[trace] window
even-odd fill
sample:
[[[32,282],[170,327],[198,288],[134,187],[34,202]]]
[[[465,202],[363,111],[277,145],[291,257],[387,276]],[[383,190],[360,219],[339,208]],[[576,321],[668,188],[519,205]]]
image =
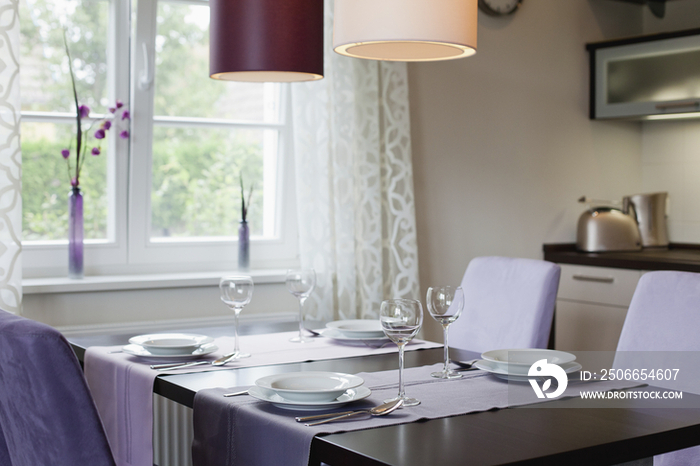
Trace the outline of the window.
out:
[[[285,267],[296,262],[296,227],[294,210],[287,86],[269,83],[257,84],[216,81],[208,78],[208,2],[201,0],[141,0],[132,4],[127,0],[21,0],[23,121],[22,125],[25,276],[63,275],[67,262],[66,242],[68,177],[59,152],[70,142],[75,130],[68,64],[62,42],[62,23],[66,26],[76,76],[80,103],[90,105],[94,120],[117,98],[127,101],[132,116],[131,137],[127,142],[110,134],[109,147],[100,156],[87,159],[80,176],[85,198],[86,274],[108,274],[235,269],[240,205],[240,181],[253,192],[249,216],[252,267]]]

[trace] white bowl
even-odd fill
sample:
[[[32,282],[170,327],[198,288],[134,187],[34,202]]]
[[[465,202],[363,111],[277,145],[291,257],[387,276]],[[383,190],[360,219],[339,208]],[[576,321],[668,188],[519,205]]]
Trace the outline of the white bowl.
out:
[[[331,372],[307,371],[271,375],[258,379],[254,384],[264,390],[270,390],[286,400],[304,402],[328,402],[336,399],[348,390],[361,386],[365,382],[362,378],[349,374]]]
[[[355,319],[353,320],[343,320],[331,322],[326,324],[326,327],[332,329],[336,330],[347,337],[356,338],[370,338],[383,337],[384,333],[381,324],[379,320],[359,319]]]
[[[177,355],[190,352],[193,352],[203,345],[213,342],[213,338],[208,336],[195,334],[168,333],[166,334],[149,334],[132,337],[129,341],[130,344],[140,345],[154,355]]]

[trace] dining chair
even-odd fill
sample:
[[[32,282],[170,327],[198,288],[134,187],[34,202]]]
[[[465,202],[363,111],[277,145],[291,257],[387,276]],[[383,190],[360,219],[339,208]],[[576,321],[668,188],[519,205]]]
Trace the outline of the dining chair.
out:
[[[115,466],[114,460],[101,422],[77,359],[66,339],[55,329],[47,325],[0,310],[0,433],[3,437],[9,459],[7,463],[2,461],[2,446],[0,446],[0,464],[15,466],[34,466],[41,465],[64,466],[88,465],[95,466]]]
[[[697,336],[700,330],[700,273],[669,271],[647,272],[642,276],[637,285],[625,319],[617,347],[617,351],[613,367],[620,368],[624,361],[634,360],[634,353],[626,355],[622,352],[647,352],[637,357],[647,359],[650,352],[655,352],[663,359],[663,352],[700,351],[700,340]],[[693,447],[653,457],[655,466],[678,465],[700,465],[700,447]]]
[[[522,348],[546,348],[552,324],[555,301],[559,284],[560,268],[557,264],[541,260],[492,256],[475,258],[469,263],[461,283],[464,292],[465,304],[462,314],[450,327],[450,346],[466,350],[481,352],[497,349]]]

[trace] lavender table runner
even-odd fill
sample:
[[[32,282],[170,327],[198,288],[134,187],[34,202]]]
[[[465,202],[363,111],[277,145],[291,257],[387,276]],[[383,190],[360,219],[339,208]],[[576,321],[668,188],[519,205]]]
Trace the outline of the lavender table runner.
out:
[[[388,416],[359,418],[312,427],[296,422],[294,418],[308,413],[301,411],[285,410],[247,396],[224,398],[222,394],[244,388],[213,389],[201,390],[195,395],[194,410],[193,466],[219,466],[308,465],[311,441],[315,435],[359,430],[413,422],[423,419],[433,419],[540,402],[529,384],[505,382],[482,371],[465,372],[462,379],[444,380],[431,378],[430,373],[441,368],[440,364],[407,369],[404,373],[407,395],[422,400],[419,406],[399,410]],[[397,394],[398,371],[359,374],[373,393],[365,400],[333,410],[342,411],[372,407]],[[638,382],[600,382],[585,388],[589,390],[604,391],[638,386]],[[580,384],[570,384],[563,396],[579,396]]]
[[[85,355],[85,375],[105,428],[116,462],[118,466],[153,466],[152,434],[153,430],[152,406],[154,381],[158,375],[197,372],[212,370],[227,370],[244,367],[322,360],[396,352],[398,348],[393,344],[380,348],[364,345],[343,345],[326,338],[316,338],[313,344],[301,345],[287,341],[298,332],[285,332],[273,334],[241,336],[241,348],[253,355],[249,358],[234,361],[222,367],[200,366],[176,371],[154,371],[148,366],[155,362],[124,353],[114,352],[120,350],[121,346],[88,348]],[[216,339],[218,350],[202,359],[214,360],[233,350],[234,342],[230,336]],[[430,342],[416,341],[405,349],[412,350],[441,347],[442,345]]]

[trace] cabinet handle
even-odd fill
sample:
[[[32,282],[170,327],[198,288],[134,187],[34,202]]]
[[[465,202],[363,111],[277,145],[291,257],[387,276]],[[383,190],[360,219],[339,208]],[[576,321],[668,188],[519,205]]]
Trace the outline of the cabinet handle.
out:
[[[614,277],[604,277],[585,275],[578,274],[574,274],[572,277],[574,280],[587,281],[603,283],[614,283]]]
[[[693,107],[697,108],[700,104],[700,102],[694,101],[686,101],[684,102],[673,103],[665,104],[657,104],[656,107],[658,110],[662,110],[678,108]]]

